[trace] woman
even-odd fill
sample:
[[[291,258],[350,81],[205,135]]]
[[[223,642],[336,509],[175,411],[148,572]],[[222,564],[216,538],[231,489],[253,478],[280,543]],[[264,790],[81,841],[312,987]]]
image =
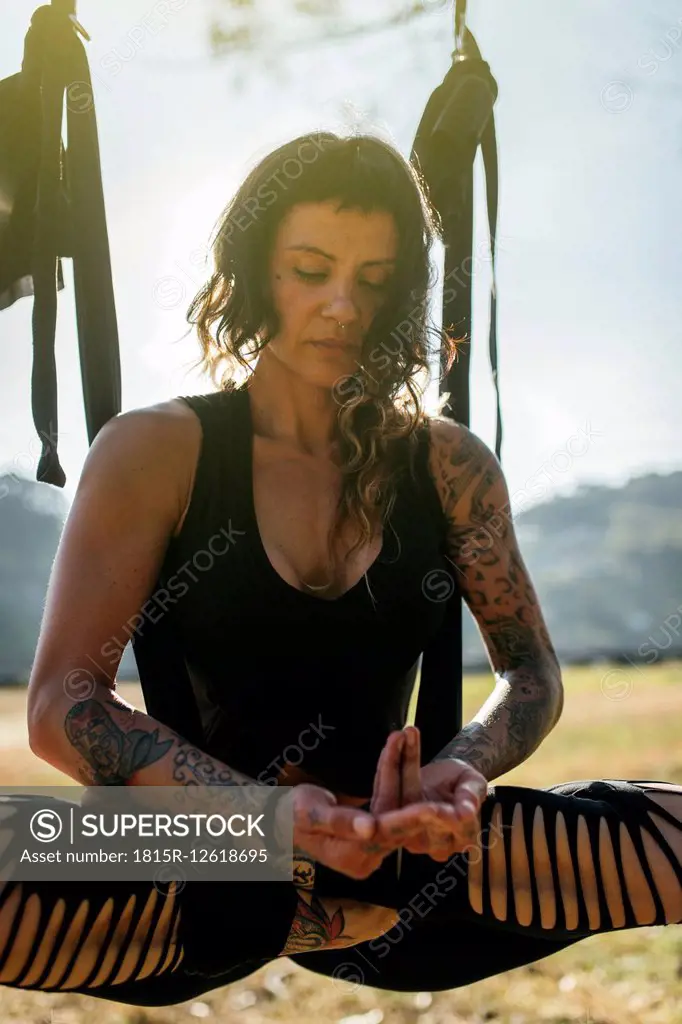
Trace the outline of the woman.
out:
[[[276,956],[292,955],[314,970],[339,977],[360,969],[369,985],[420,990],[453,987],[534,960],[598,931],[682,921],[682,787],[663,783],[581,782],[544,790],[487,785],[531,754],[557,722],[563,705],[559,666],[508,515],[508,491],[499,464],[485,444],[462,425],[422,414],[419,374],[428,368],[429,252],[438,230],[415,171],[379,139],[318,134],[296,138],[254,168],[222,216],[214,245],[215,272],[189,308],[207,368],[220,390],[125,413],[105,425],[89,452],[54,564],[28,695],[30,743],[36,754],[86,786],[284,785],[293,787],[294,882],[186,885],[162,895],[151,883],[6,883],[0,904],[1,984],[80,992],[144,1005],[177,1002],[245,975]],[[496,675],[496,689],[479,713],[434,760],[421,764],[418,730],[405,728],[408,671],[443,621],[443,583],[459,587],[479,625]],[[171,621],[187,667],[205,737],[200,747],[125,702],[115,691],[116,670],[125,641],[161,608]],[[92,685],[86,695],[73,685],[86,668]],[[4,805],[8,814],[25,808],[19,798]],[[443,341],[448,366],[455,346],[446,336]]]

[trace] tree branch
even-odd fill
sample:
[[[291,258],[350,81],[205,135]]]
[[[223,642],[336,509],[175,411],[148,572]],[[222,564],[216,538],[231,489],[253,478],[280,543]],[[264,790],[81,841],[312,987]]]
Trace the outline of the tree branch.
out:
[[[414,0],[408,7],[387,18],[361,25],[356,25],[305,38],[297,36],[281,41],[280,45],[287,53],[291,53],[312,48],[328,42],[340,42],[379,33],[389,29],[402,26],[418,18],[431,13],[425,5]],[[218,21],[213,21],[209,27],[209,42],[214,57],[220,58],[235,53],[254,52],[260,48],[261,41],[256,35],[252,26],[244,23],[230,27],[225,26]],[[308,17],[316,17],[311,13]]]

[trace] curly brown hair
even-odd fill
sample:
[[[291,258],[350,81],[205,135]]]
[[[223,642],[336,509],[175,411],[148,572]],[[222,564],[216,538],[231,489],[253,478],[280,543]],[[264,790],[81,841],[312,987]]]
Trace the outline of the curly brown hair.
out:
[[[285,215],[298,203],[336,201],[339,209],[391,212],[398,230],[399,246],[395,270],[383,303],[363,341],[361,369],[334,388],[334,397],[339,405],[335,439],[342,484],[336,520],[330,534],[330,553],[343,523],[353,524],[359,535],[347,555],[372,538],[372,515],[387,519],[395,501],[397,480],[405,464],[413,476],[417,431],[425,424],[421,388],[415,379],[420,371],[430,371],[429,335],[439,347],[441,372],[446,373],[457,353],[457,340],[429,323],[428,298],[432,286],[430,256],[433,242],[441,236],[441,225],[417,169],[389,144],[376,136],[355,134],[344,138],[328,131],[303,134],[270,153],[253,168],[220,216],[211,246],[215,270],[190,304],[186,320],[197,329],[202,354],[194,365],[206,372],[221,391],[237,387],[235,375],[251,376],[254,359],[277,333],[279,322],[270,291],[268,265],[277,230]]]

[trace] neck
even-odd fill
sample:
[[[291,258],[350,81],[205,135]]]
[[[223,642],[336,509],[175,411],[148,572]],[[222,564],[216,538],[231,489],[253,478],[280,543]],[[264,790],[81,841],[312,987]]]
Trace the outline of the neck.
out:
[[[254,433],[285,443],[308,454],[320,457],[328,457],[332,455],[335,436],[335,426],[338,409],[329,388],[312,384],[290,370],[266,347],[261,353],[248,385]]]

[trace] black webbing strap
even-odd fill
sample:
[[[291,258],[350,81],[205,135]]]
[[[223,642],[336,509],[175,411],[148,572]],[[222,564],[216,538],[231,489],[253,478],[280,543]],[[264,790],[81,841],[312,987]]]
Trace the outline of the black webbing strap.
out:
[[[465,28],[463,49],[454,51],[451,68],[429,99],[415,137],[411,158],[425,179],[432,202],[441,218],[445,251],[442,328],[464,340],[454,365],[440,382],[440,394],[450,394],[442,412],[469,427],[470,421],[470,372],[473,277],[478,263],[473,244],[474,194],[474,161],[480,145],[484,161],[492,267],[489,354],[497,401],[496,456],[501,459],[502,428],[497,359],[495,254],[498,207],[498,163],[493,109],[498,87],[470,31]],[[420,728],[425,761],[438,754],[462,726],[462,599],[453,568],[453,593],[447,602],[445,622],[424,653],[415,724]]]
[[[86,54],[66,5],[55,5],[37,8],[25,39],[22,72],[0,82],[0,241],[0,310],[24,296],[33,295],[33,362],[31,392],[34,423],[43,447],[36,478],[63,488],[66,478],[58,458],[58,409],[56,368],[54,351],[58,288],[62,287],[60,256],[73,258],[80,359],[88,439],[91,444],[100,428],[121,409],[120,358],[92,85]],[[68,151],[62,144],[61,130],[65,98],[67,110]]]

